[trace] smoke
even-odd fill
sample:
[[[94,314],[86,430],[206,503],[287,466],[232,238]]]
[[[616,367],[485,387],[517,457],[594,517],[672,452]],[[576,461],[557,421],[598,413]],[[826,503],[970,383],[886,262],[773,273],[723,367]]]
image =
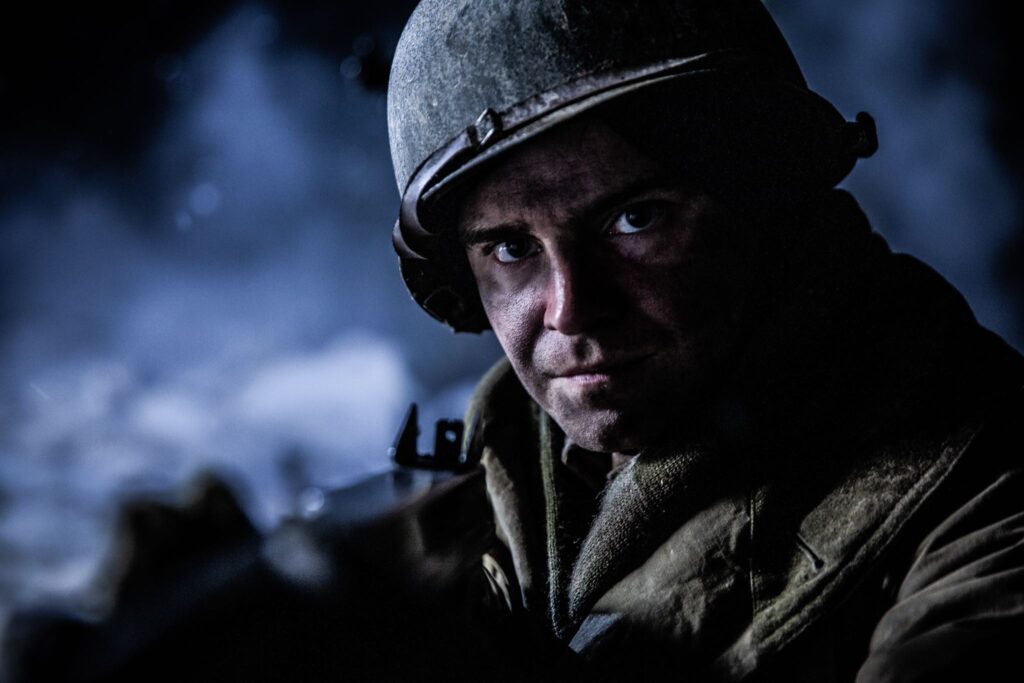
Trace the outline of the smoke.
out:
[[[132,166],[81,171],[58,163],[29,194],[7,203],[0,233],[0,380],[0,620],[10,604],[70,593],[83,584],[104,552],[117,504],[129,496],[171,489],[201,470],[214,469],[235,484],[251,514],[264,526],[293,509],[305,486],[337,486],[387,466],[384,454],[409,400],[424,401],[423,420],[460,414],[475,379],[500,353],[492,339],[450,335],[420,312],[401,287],[387,235],[398,204],[388,157],[382,98],[341,77],[338,64],[315,52],[281,44],[276,17],[254,7],[238,11],[188,53],[164,55],[153,67],[173,104],[156,135]],[[887,0],[857,3],[770,3],[812,85],[850,117],[863,108],[876,116],[882,145],[877,157],[861,163],[847,182],[879,230],[898,248],[923,257],[962,289],[983,322],[1006,336],[1010,331],[1006,302],[994,279],[994,252],[1018,218],[1014,192],[985,138],[986,99],[965,75],[935,66],[935,50],[955,28],[953,0],[922,8]]]
[[[811,87],[833,101],[848,118],[865,109],[876,118],[880,141],[879,154],[859,164],[845,184],[860,201],[877,231],[886,236],[895,249],[913,254],[938,270],[965,294],[980,322],[1020,346],[1023,340],[1016,338],[1008,292],[997,279],[997,251],[1006,243],[1020,221],[1020,208],[1014,179],[1003,167],[988,137],[992,103],[990,95],[946,54],[956,45],[968,44],[956,34],[963,29],[966,3],[959,0],[943,0],[923,8],[889,0],[872,0],[856,3],[768,3],[803,68]]]
[[[277,45],[275,17],[251,8],[236,13],[191,52],[161,58],[155,71],[172,96],[173,108],[136,167],[101,170],[89,175],[58,167],[31,195],[10,203],[1,239],[10,286],[2,293],[8,318],[0,343],[0,606],[72,592],[86,581],[105,551],[116,508],[126,498],[173,489],[200,471],[214,470],[235,486],[256,522],[266,525],[292,511],[306,486],[339,486],[389,466],[386,453],[409,401],[419,400],[424,420],[460,416],[475,379],[500,353],[488,338],[454,338],[419,312],[402,288],[388,236],[397,202],[389,160],[381,97],[341,78],[336,64],[319,55]]]

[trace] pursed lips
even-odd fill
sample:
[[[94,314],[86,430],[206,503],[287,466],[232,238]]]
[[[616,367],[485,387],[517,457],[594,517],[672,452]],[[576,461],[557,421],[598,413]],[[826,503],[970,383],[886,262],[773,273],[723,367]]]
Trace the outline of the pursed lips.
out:
[[[578,381],[598,381],[624,371],[631,369],[636,365],[649,358],[654,353],[644,353],[646,354],[633,355],[617,358],[601,360],[589,363],[571,366],[554,372],[546,373],[549,377],[567,379]]]

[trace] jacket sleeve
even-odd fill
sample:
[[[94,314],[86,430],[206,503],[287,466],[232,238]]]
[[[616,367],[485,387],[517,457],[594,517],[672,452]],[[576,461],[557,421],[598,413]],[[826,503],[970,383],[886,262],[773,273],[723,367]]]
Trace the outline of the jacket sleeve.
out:
[[[1024,673],[1021,657],[1024,652],[1024,471],[1019,468],[1007,471],[943,520],[921,543],[908,573],[903,578],[894,605],[882,616],[872,636],[869,655],[859,672],[856,683],[938,681],[1020,681]]]

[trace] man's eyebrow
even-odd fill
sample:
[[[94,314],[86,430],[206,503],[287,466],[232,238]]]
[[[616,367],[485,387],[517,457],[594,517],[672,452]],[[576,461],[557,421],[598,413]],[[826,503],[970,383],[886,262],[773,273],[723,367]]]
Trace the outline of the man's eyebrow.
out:
[[[581,210],[575,220],[585,222],[600,216],[638,196],[653,191],[674,188],[683,187],[684,183],[676,177],[666,174],[641,177],[611,192],[600,197],[591,204]]]
[[[522,236],[529,233],[529,226],[521,222],[510,222],[492,226],[473,224],[459,230],[459,240],[466,247],[482,243],[497,242],[513,237]]]
[[[572,212],[573,216],[571,223],[585,222],[601,215],[639,195],[656,190],[682,186],[682,181],[671,175],[654,175],[639,178],[600,197],[591,203]],[[514,221],[491,226],[486,224],[471,224],[459,229],[459,241],[467,247],[477,244],[498,242],[513,237],[519,237],[529,233],[529,225],[523,222]]]

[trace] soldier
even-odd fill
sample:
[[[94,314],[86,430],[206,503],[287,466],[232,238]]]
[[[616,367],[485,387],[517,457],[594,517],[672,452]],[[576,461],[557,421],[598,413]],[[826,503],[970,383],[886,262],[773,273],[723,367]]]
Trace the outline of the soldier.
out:
[[[877,144],[869,115],[847,123],[829,102],[809,90],[789,47],[763,6],[754,0],[619,0],[615,2],[423,0],[405,29],[395,56],[388,98],[389,128],[402,209],[392,237],[410,293],[428,313],[458,331],[492,330],[508,356],[482,380],[470,408],[468,442],[482,457],[499,550],[485,556],[485,565],[508,610],[538,624],[604,675],[637,679],[895,681],[1009,677],[1024,620],[1024,480],[1019,429],[1024,363],[1001,339],[979,326],[956,289],[922,263],[890,251],[849,194],[834,188]]]
[[[891,253],[848,194],[834,188],[877,145],[870,116],[849,122],[809,88],[779,30],[757,0],[423,0],[396,49],[389,93],[389,125],[402,209],[393,236],[405,281],[420,306],[457,331],[493,330],[507,355],[481,382],[467,413],[466,464],[479,457],[484,467],[454,479],[400,470],[328,496],[319,518],[290,520],[266,536],[255,529],[222,483],[205,481],[183,505],[142,504],[125,511],[125,541],[104,578],[115,585],[110,612],[100,620],[26,614],[9,629],[0,675],[12,681],[263,680],[577,680],[855,681],[1014,680],[1014,648],[1024,630],[1024,479],[1019,428],[1024,359],[977,322],[954,287],[916,259]],[[413,426],[396,443],[399,463],[419,464]]]

